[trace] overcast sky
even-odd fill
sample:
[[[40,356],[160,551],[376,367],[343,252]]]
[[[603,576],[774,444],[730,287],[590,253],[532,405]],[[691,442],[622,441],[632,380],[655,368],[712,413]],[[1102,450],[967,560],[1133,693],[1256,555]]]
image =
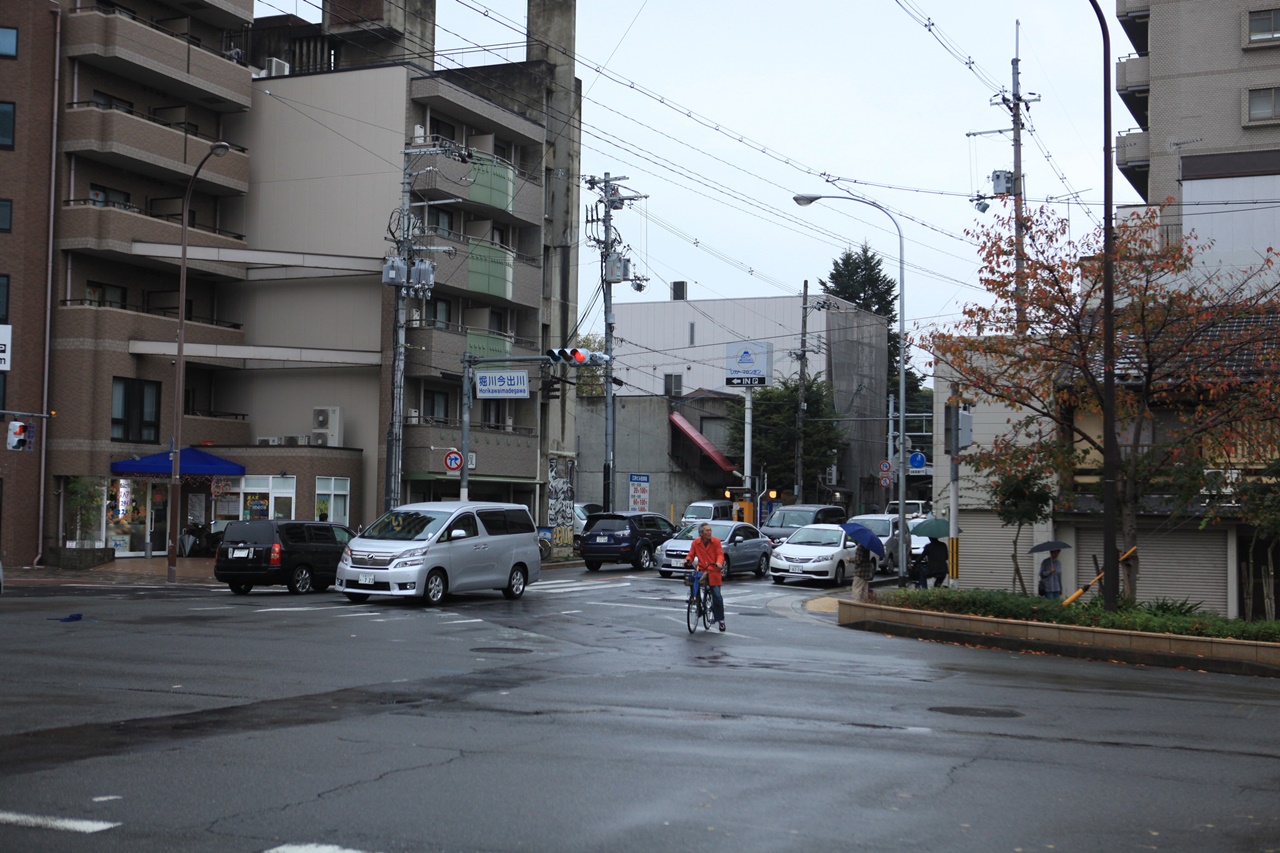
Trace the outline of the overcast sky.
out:
[[[982,221],[969,197],[991,193],[990,172],[1013,167],[1012,134],[965,135],[1011,127],[1008,111],[990,102],[1011,88],[1011,62],[1020,43],[1022,94],[1040,99],[1030,107],[1023,159],[1028,198],[1070,213],[1075,236],[1100,223],[1102,194],[1102,52],[1100,28],[1089,0],[792,0],[578,0],[577,56],[584,93],[583,173],[625,175],[630,189],[649,198],[614,215],[638,272],[651,278],[642,294],[623,284],[613,289],[616,302],[668,299],[671,280],[689,281],[689,299],[798,294],[805,279],[814,293],[843,249],[869,243],[894,278],[898,271],[898,236],[888,215],[854,202],[824,201],[802,209],[791,200],[796,193],[838,193],[820,174],[851,178],[844,186],[893,210],[905,236],[907,332],[955,322],[964,304],[985,299],[976,279],[977,248],[964,232]],[[458,67],[448,48],[522,42],[525,0],[438,0],[438,68]],[[582,245],[580,287],[583,331],[601,331],[597,251]],[[257,15],[291,12],[316,21],[319,0],[257,0]],[[1103,0],[1114,60],[1133,51],[1114,17],[1115,2]],[[473,50],[465,65],[523,59],[522,48],[494,53]],[[1118,98],[1112,96],[1113,129],[1119,133],[1136,125]],[[1118,172],[1115,181],[1117,205],[1140,201]]]

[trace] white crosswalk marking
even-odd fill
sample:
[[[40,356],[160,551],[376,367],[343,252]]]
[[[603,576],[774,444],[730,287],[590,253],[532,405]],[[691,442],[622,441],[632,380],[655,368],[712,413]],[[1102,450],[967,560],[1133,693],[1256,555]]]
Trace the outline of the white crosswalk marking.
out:
[[[563,594],[600,591],[608,589],[618,589],[631,586],[630,581],[620,580],[589,580],[585,581],[563,580],[554,580],[550,581],[541,581],[526,588],[526,594]]]
[[[0,811],[0,824],[6,824],[27,827],[67,831],[90,834],[113,828],[120,825],[118,822],[110,822],[90,820],[61,818]]]

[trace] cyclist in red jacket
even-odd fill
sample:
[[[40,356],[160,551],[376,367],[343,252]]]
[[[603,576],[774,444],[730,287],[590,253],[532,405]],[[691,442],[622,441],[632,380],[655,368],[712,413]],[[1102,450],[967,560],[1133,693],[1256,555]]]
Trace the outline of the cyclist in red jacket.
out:
[[[713,536],[710,524],[705,523],[700,526],[698,539],[694,540],[684,563],[685,567],[693,567],[696,558],[696,569],[705,573],[707,583],[711,594],[713,615],[721,632],[726,630],[725,616],[721,589],[722,583],[722,569],[724,562],[724,554],[720,540]]]

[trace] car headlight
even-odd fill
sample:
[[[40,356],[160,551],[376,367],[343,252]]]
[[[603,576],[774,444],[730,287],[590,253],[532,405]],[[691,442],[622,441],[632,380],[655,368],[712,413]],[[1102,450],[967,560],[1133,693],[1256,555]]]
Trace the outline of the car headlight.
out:
[[[429,546],[424,545],[420,547],[407,550],[401,553],[397,556],[396,560],[401,566],[418,565],[422,563],[422,559],[428,552]]]

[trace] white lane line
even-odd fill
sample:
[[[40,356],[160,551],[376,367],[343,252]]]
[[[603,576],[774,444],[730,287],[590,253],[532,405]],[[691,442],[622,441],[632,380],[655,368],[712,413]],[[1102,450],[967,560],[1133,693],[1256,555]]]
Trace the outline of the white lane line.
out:
[[[0,824],[6,824],[18,826],[76,832],[90,834],[113,828],[122,824],[115,822],[110,822],[60,818],[25,814],[4,811],[0,811]]]
[[[449,625],[458,624],[475,623],[485,621],[481,619],[463,619],[461,620],[456,620],[439,623],[442,624]]]
[[[287,607],[265,608],[258,609],[252,612],[260,613],[279,612],[307,612],[337,610],[347,609],[350,605],[337,605],[333,606],[314,606],[310,607],[306,606]]]
[[[365,850],[358,850],[347,847],[336,847],[332,844],[283,844],[278,847],[273,847],[265,853],[365,853]]]
[[[192,612],[219,610],[236,609],[232,606],[227,605],[228,606],[204,607],[189,608]]]
[[[378,611],[372,610],[365,610],[363,611],[338,614],[338,618],[345,618],[359,616],[373,616],[378,614]]]
[[[609,602],[590,602],[590,604],[597,606],[612,606],[639,609],[645,609],[663,611],[669,611],[671,607],[662,607],[632,604]]]
[[[123,799],[123,797],[119,795],[106,795],[102,796],[94,797],[92,799],[93,802],[104,802]]]

